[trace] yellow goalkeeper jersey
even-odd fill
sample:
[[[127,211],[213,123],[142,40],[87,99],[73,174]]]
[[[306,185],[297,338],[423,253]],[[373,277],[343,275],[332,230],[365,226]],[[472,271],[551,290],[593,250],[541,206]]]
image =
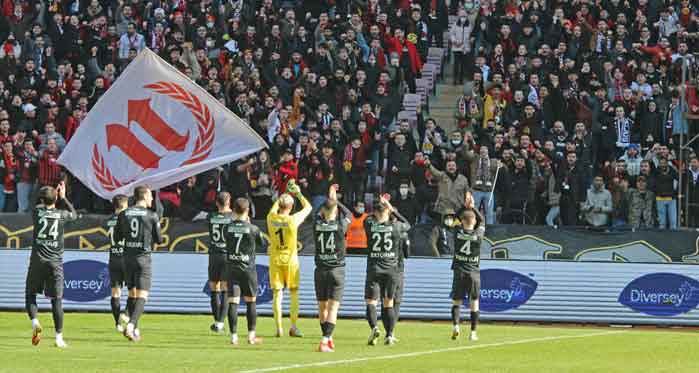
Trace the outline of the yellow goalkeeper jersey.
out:
[[[298,228],[311,212],[312,208],[309,202],[303,196],[301,198],[302,209],[297,213],[290,215],[282,215],[278,213],[278,201],[274,203],[267,217],[267,222],[269,241],[269,253],[271,265],[286,265],[298,263],[298,251],[297,238]]]

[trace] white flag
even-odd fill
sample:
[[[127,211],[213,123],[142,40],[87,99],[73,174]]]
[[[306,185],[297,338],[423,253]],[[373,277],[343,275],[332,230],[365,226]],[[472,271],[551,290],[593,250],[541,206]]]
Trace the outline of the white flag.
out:
[[[132,61],[121,75],[90,111],[57,161],[63,165],[86,186],[102,198],[109,199],[118,194],[131,194],[136,185],[144,185],[158,189],[256,152],[266,147],[265,141],[238,117],[205,91],[150,50],[145,49]]]

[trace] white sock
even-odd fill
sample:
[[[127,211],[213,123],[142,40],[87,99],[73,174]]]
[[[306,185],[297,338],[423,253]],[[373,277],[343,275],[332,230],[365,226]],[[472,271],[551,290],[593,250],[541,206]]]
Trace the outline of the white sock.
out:
[[[216,328],[219,329],[223,329],[224,327],[224,323],[222,322],[216,322],[215,325],[216,323]]]
[[[256,332],[254,331],[249,331],[248,335],[248,339],[251,340],[256,338]]]
[[[133,332],[135,327],[134,324],[133,324],[129,322],[126,327],[127,331],[132,332]]]
[[[35,318],[31,320],[32,326],[33,330],[34,329],[40,325],[39,320]]]
[[[63,334],[61,333],[56,333],[56,337],[55,335],[56,340],[62,340],[63,338]]]
[[[327,344],[329,342],[329,338],[327,337],[322,337],[322,342],[323,344]]]

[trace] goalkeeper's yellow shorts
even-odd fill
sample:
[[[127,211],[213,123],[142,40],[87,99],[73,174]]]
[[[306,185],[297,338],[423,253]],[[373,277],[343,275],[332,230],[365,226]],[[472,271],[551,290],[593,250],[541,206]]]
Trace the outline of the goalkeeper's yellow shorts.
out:
[[[300,265],[296,263],[295,264],[281,265],[270,265],[269,270],[270,285],[273,290],[278,290],[286,288],[289,289],[298,289],[300,281]]]

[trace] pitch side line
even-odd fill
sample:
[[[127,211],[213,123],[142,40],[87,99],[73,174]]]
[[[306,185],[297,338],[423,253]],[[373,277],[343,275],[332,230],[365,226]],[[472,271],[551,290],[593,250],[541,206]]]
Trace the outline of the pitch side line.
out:
[[[377,360],[386,360],[420,356],[446,352],[480,349],[491,347],[497,347],[513,345],[569,339],[602,336],[618,334],[624,333],[624,331],[610,331],[603,332],[573,335],[567,335],[535,338],[486,344],[463,346],[399,354],[350,359],[336,360],[303,364],[295,364],[284,366],[247,370],[241,371],[241,373],[254,373],[271,372],[295,369],[315,367],[320,367],[344,364],[351,364],[361,362]]]

